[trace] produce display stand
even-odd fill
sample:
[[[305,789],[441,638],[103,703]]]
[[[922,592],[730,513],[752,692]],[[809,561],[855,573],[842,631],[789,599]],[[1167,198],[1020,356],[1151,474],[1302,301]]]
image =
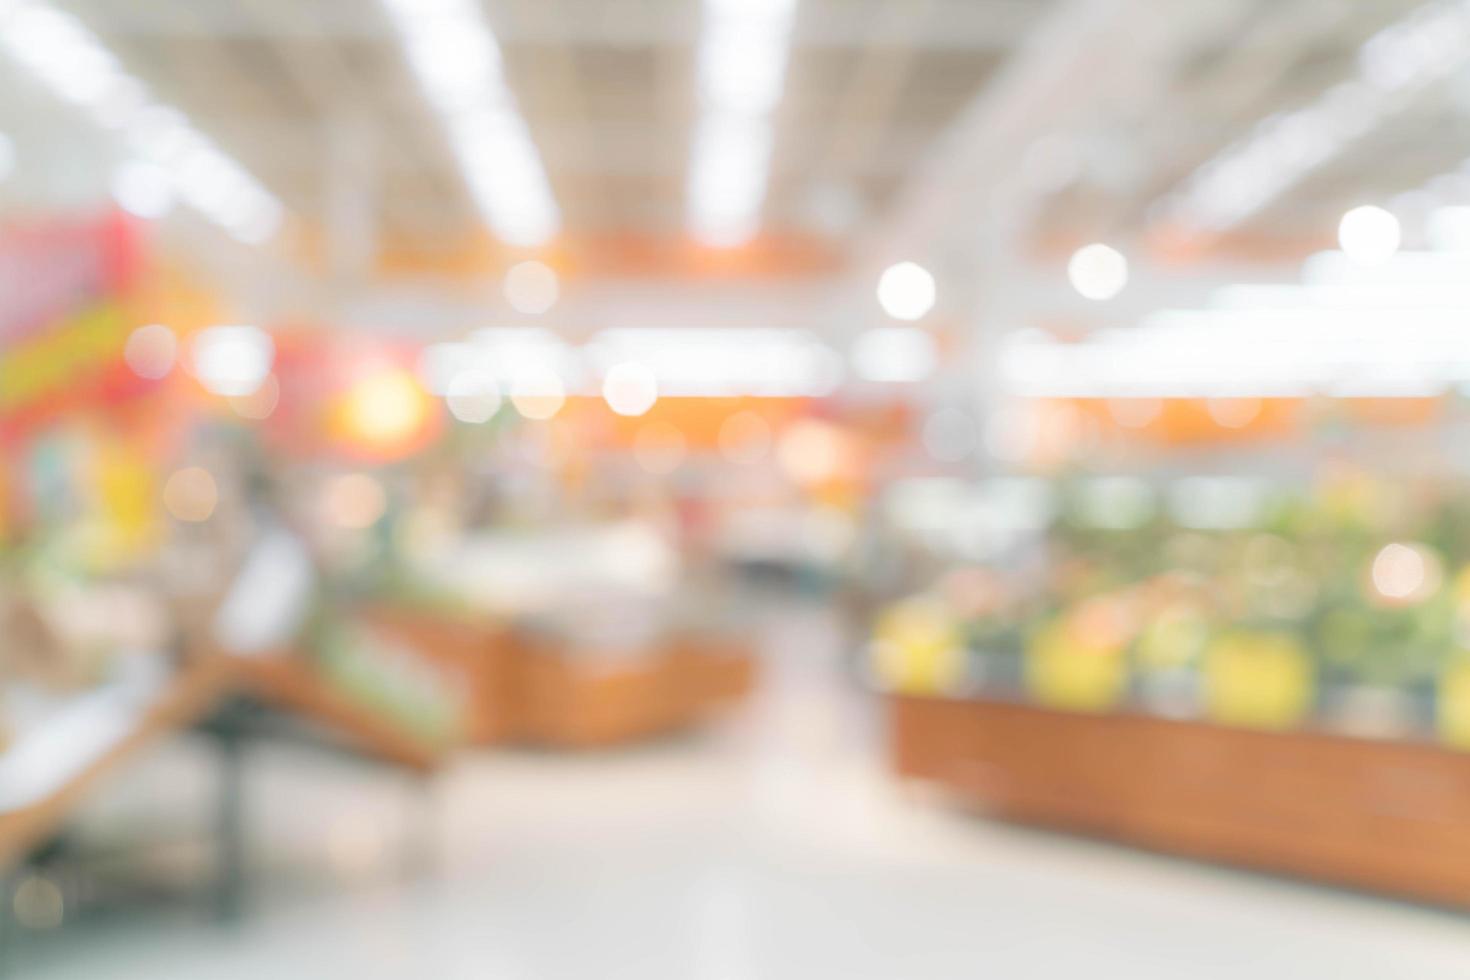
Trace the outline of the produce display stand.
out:
[[[623,744],[686,728],[748,694],[756,677],[755,657],[745,644],[695,635],[679,636],[640,656],[599,656],[591,652],[565,652],[552,640],[506,625],[490,616],[452,615],[387,604],[364,607],[359,614],[375,628],[404,642],[425,658],[457,673],[464,681],[467,741],[477,745],[526,744],[568,748],[588,748]]]
[[[392,721],[334,685],[306,657],[283,651],[245,657],[215,653],[194,658],[146,691],[97,691],[0,757],[0,870],[23,864],[58,833],[69,814],[97,784],[155,741],[192,728],[208,736],[217,747],[220,772],[217,824],[220,865],[219,905],[227,917],[239,911],[244,873],[244,750],[252,743],[284,732],[269,716],[300,722],[356,755],[400,769],[419,779],[436,772],[455,744],[430,739]],[[460,671],[467,685],[465,738],[477,743],[512,742],[582,748],[620,744],[686,727],[747,694],[755,678],[755,659],[742,644],[685,637],[652,656],[617,663],[559,654],[509,630],[395,608],[375,608],[362,613],[375,627],[404,640],[427,659]]]
[[[746,695],[753,686],[756,672],[755,658],[748,649],[733,644],[712,648],[699,641],[687,640],[670,644],[646,656],[631,659],[568,654],[524,638],[512,647],[516,659],[508,708],[513,719],[512,738],[527,743],[568,748],[591,748],[617,745],[676,731],[691,726]]]
[[[672,668],[700,706],[715,708],[742,700],[753,690],[758,676],[757,658],[746,641],[689,637],[674,641],[671,648]]]
[[[68,711],[51,730],[34,733],[0,760],[0,868],[14,864],[53,833],[92,787],[161,737],[204,723],[228,699],[245,697],[322,729],[366,756],[423,775],[437,770],[452,747],[420,738],[353,700],[322,679],[303,658],[287,655],[240,657],[213,655],[182,668],[142,702],[116,706],[98,701],[96,708],[108,712],[102,724],[94,724]],[[680,644],[662,655],[629,664],[601,665],[526,646],[504,632],[493,634],[452,623],[440,625],[436,641],[418,649],[485,665],[473,679],[471,734],[475,741],[511,740],[572,747],[614,744],[679,728],[744,695],[754,680],[754,658],[739,648],[715,652]],[[422,636],[436,628],[391,612],[373,613],[373,619]],[[43,750],[49,760],[44,782],[36,788],[35,766],[24,757]],[[88,726],[85,738],[62,730],[70,718]]]
[[[1127,713],[1081,714],[1011,702],[890,695],[891,764],[899,775],[940,785],[964,802],[998,817],[1114,839],[1152,849],[1465,908],[1470,904],[1470,756],[1426,742],[1371,740],[1313,731],[1265,732]]]
[[[344,740],[356,750],[373,758],[421,773],[432,772],[443,760],[450,747],[417,737],[342,693],[323,680],[303,658],[288,655],[229,659],[231,693],[255,697],[269,707],[286,710]]]
[[[101,692],[90,702],[84,702],[0,757],[0,793],[6,797],[4,809],[0,809],[0,868],[7,867],[52,834],[69,812],[95,784],[161,737],[198,721],[213,708],[230,684],[231,672],[224,660],[205,660],[181,671],[140,704],[109,697],[112,692]],[[30,764],[24,755],[44,756],[46,785],[31,790]]]
[[[88,696],[0,759],[0,871],[27,863],[57,833],[69,814],[98,782],[157,739],[192,728],[209,737],[218,749],[219,776],[216,806],[216,841],[219,853],[216,898],[223,919],[239,913],[247,868],[244,817],[244,756],[249,744],[284,733],[268,719],[277,714],[329,735],[354,755],[393,766],[420,781],[435,772],[453,746],[417,737],[331,686],[301,657],[289,654],[243,657],[215,654],[196,658],[143,700],[135,692],[122,696],[106,690]]]
[[[520,651],[513,632],[490,617],[428,611],[404,605],[376,604],[360,609],[361,616],[374,627],[403,641],[428,660],[456,672],[463,680],[465,696],[465,739],[472,744],[487,745],[506,740],[514,735],[516,708],[513,692]]]

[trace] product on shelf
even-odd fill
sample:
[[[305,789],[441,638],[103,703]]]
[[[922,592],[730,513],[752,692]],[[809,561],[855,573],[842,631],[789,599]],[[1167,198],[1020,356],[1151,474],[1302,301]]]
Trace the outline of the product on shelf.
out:
[[[874,622],[871,664],[878,683],[897,692],[963,695],[977,692],[1077,711],[1135,710],[1269,730],[1317,727],[1363,735],[1434,737],[1470,748],[1470,491],[1451,480],[1393,481],[1336,472],[1309,489],[1255,480],[1189,478],[1157,484],[1120,478],[1062,481],[1052,488],[1052,515],[1040,531],[999,559],[948,558],[928,590],[890,605]]]

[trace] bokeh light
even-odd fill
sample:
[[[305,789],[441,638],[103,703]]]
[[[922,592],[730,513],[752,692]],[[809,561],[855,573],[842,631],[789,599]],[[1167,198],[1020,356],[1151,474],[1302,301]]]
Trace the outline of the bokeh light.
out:
[[[528,419],[545,420],[556,416],[565,403],[566,395],[565,386],[561,378],[555,371],[545,367],[532,365],[519,372],[512,382],[510,399],[519,414]]]
[[[883,310],[893,318],[908,321],[914,321],[922,318],[932,309],[936,300],[936,286],[932,273],[916,263],[908,261],[891,266],[882,273],[877,288],[877,297]]]
[[[1442,580],[1442,566],[1437,556],[1429,549],[1420,544],[1395,542],[1384,546],[1374,556],[1370,569],[1371,586],[1376,595],[1388,604],[1407,605],[1424,601],[1437,592]]]
[[[1069,280],[1078,293],[1089,299],[1102,301],[1113,298],[1121,292],[1127,284],[1129,275],[1127,258],[1120,252],[1104,243],[1093,243],[1077,250],[1068,261],[1067,272]]]
[[[530,315],[538,315],[547,311],[557,302],[560,294],[559,281],[555,272],[547,264],[534,260],[528,260],[516,264],[507,271],[504,282],[504,293],[507,301],[517,312]]]
[[[1131,429],[1142,429],[1159,419],[1163,412],[1163,403],[1159,398],[1145,397],[1131,397],[1129,398],[1115,398],[1107,400],[1107,410],[1110,417],[1121,427]]]
[[[195,336],[192,345],[192,367],[195,375],[208,391],[225,396],[241,396],[251,394],[262,383],[272,368],[275,353],[272,338],[258,327],[247,325],[222,325],[207,328]]]
[[[1206,400],[1206,411],[1214,422],[1224,428],[1237,429],[1245,428],[1258,418],[1261,412],[1261,401],[1256,398],[1214,398]]]
[[[466,370],[455,374],[448,386],[445,397],[446,403],[452,415],[459,421],[474,424],[488,422],[499,410],[502,400],[499,386],[494,376],[486,372],[475,370]]]
[[[429,397],[412,373],[393,367],[383,367],[363,375],[347,391],[343,407],[343,416],[349,436],[369,447],[384,447],[408,443],[425,428],[429,411]]]
[[[816,484],[837,477],[847,465],[848,442],[844,434],[832,424],[814,419],[804,419],[795,423],[782,434],[777,445],[777,458],[782,469],[794,482],[804,485]]]
[[[259,421],[269,418],[275,411],[279,403],[281,391],[279,382],[274,375],[268,375],[256,390],[249,395],[230,397],[229,403],[236,414],[242,418]]]
[[[172,370],[177,358],[178,344],[177,337],[171,329],[161,324],[149,324],[136,328],[129,336],[124,347],[124,357],[130,369],[141,378],[155,380],[163,378]]]
[[[1393,214],[1378,206],[1366,205],[1351,209],[1342,216],[1338,229],[1338,241],[1343,252],[1356,263],[1367,266],[1384,264],[1397,252],[1401,242],[1401,230],[1399,221]]]
[[[49,878],[39,875],[31,875],[22,880],[15,890],[12,903],[16,921],[25,928],[36,931],[45,931],[55,929],[61,926],[65,917],[65,904],[64,897],[58,885]]]
[[[207,521],[213,514],[218,502],[218,489],[212,473],[202,467],[192,466],[178,470],[169,477],[163,489],[163,500],[165,507],[172,516],[183,522],[196,523]]]
[[[327,481],[323,490],[322,505],[325,516],[338,527],[355,530],[369,527],[376,523],[385,513],[387,501],[385,490],[379,481],[370,475],[361,473],[350,473],[336,476]]]
[[[604,399],[614,413],[625,416],[642,416],[656,403],[658,396],[657,378],[652,370],[640,362],[623,362],[610,367],[603,381],[602,392]]]

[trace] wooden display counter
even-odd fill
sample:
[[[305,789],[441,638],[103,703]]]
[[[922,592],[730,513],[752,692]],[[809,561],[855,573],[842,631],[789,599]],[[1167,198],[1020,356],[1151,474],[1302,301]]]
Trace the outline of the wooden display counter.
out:
[[[1428,901],[1470,908],[1470,756],[1427,743],[1374,741],[1322,733],[1268,733],[1129,714],[1085,715],[1004,702],[891,696],[890,705],[891,762],[900,775],[941,784],[963,800],[997,816],[1117,839],[1152,849],[1296,875]]]
[[[754,686],[757,659],[743,642],[684,635],[644,655],[628,657],[563,652],[553,642],[496,624],[389,606],[373,606],[360,610],[360,615],[375,628],[393,636],[433,662],[456,671],[465,686],[468,740],[474,744],[523,743],[574,748],[587,748],[625,743],[684,728],[746,695]]]
[[[393,606],[379,605],[361,610],[362,616],[374,627],[400,639],[429,660],[460,675],[465,696],[466,738],[472,744],[492,744],[514,736],[516,725],[513,694],[520,655],[519,645],[512,631],[496,623]]]
[[[518,651],[515,715],[516,738],[532,743],[568,747],[593,747],[613,745],[670,732],[693,724],[746,695],[755,683],[755,657],[742,646],[714,646],[697,641],[683,641],[649,656],[629,660],[567,655],[533,645],[522,645]]]
[[[265,703],[287,711],[325,729],[348,743],[364,755],[420,772],[429,773],[442,763],[451,747],[419,737],[351,697],[321,678],[310,664],[300,657],[285,655],[259,658],[230,658],[231,693],[254,695]]]

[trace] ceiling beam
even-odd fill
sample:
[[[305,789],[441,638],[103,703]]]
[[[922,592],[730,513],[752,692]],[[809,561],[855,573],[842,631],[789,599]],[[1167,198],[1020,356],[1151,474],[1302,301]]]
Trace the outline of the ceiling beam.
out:
[[[884,6],[870,25],[870,38],[853,79],[845,88],[831,128],[834,136],[819,172],[851,173],[860,161],[869,157],[890,123],[893,110],[920,49],[915,39],[932,20],[935,0],[915,0],[910,4]]]

